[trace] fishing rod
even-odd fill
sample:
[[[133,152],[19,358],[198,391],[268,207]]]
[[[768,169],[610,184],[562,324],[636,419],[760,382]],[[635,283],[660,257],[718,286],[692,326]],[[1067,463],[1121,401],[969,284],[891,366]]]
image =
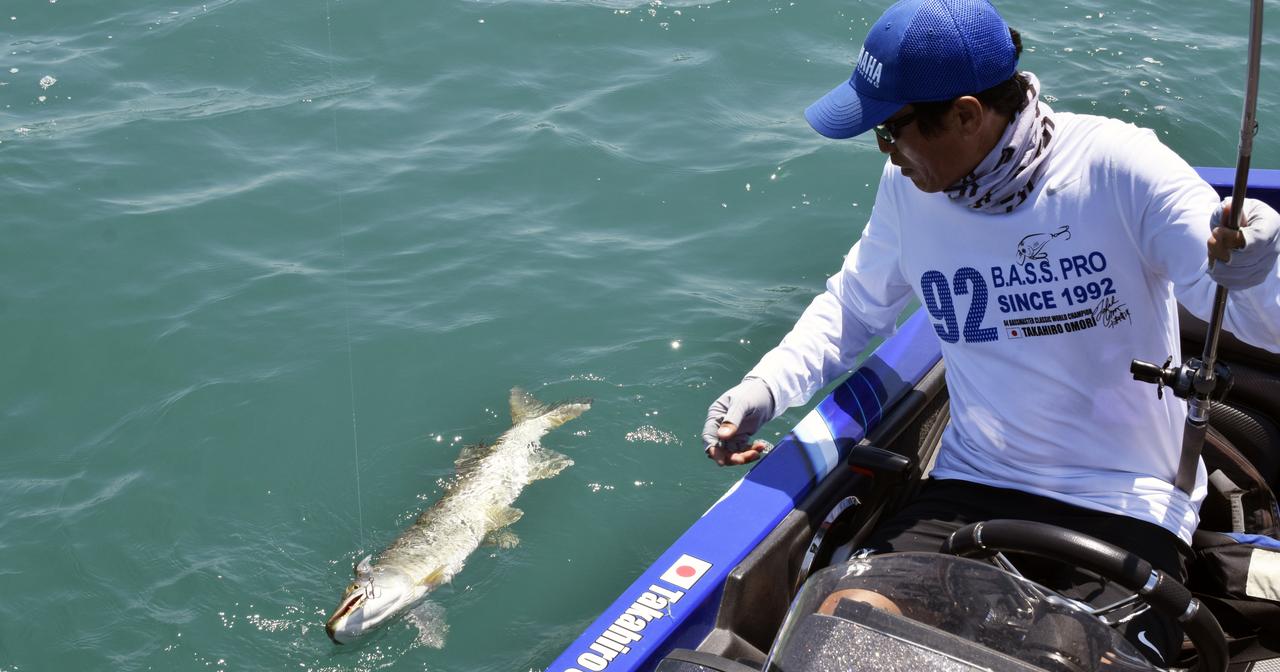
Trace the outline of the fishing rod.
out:
[[[1135,379],[1157,385],[1157,395],[1161,396],[1166,385],[1177,397],[1187,399],[1188,410],[1179,465],[1174,485],[1188,494],[1192,492],[1207,428],[1212,402],[1224,398],[1231,385],[1231,374],[1227,367],[1217,362],[1217,351],[1228,293],[1227,287],[1217,285],[1202,356],[1189,358],[1180,366],[1171,368],[1172,356],[1162,366],[1134,359],[1131,364],[1131,372]],[[1251,0],[1249,48],[1245,97],[1238,155],[1229,211],[1224,223],[1231,230],[1239,230],[1247,187],[1253,140],[1258,128],[1256,116],[1262,34],[1263,0]]]

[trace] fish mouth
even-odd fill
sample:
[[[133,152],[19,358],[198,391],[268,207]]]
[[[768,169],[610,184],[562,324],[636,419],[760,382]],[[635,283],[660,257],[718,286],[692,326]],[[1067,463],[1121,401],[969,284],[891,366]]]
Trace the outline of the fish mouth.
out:
[[[339,630],[350,614],[364,602],[366,596],[364,590],[359,590],[347,597],[339,606],[325,624],[326,633],[335,644],[345,644],[336,637]]]

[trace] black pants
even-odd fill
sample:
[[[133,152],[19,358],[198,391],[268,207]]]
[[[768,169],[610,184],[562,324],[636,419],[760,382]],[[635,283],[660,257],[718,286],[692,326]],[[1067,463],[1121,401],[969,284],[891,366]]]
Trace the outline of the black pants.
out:
[[[875,552],[938,551],[951,532],[971,523],[994,519],[1018,519],[1045,523],[1078,531],[1132,552],[1181,582],[1187,581],[1186,564],[1192,552],[1176,535],[1156,525],[1128,517],[1090,510],[1032,494],[956,480],[927,480],[915,499],[880,524],[863,546]],[[1019,556],[1014,562],[1025,576],[1069,597],[1098,606],[1113,603],[1129,593],[1126,589],[1081,572],[1066,564]],[[1126,638],[1156,665],[1166,667],[1176,662],[1181,648],[1182,632],[1175,621],[1150,610],[1126,624],[1122,630]]]

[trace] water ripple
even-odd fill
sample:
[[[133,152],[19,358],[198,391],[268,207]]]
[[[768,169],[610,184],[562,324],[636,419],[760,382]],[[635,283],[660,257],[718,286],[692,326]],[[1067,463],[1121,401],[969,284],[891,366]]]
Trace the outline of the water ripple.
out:
[[[82,133],[97,133],[141,122],[190,121],[236,115],[344,99],[367,90],[374,85],[368,81],[349,81],[319,86],[283,95],[250,94],[245,91],[207,87],[179,91],[153,92],[145,85],[137,85],[142,91],[130,96],[129,102],[107,111],[46,117],[42,120],[27,120],[12,128],[0,129],[0,140],[5,143],[0,149],[11,148],[16,141],[55,138],[62,139]],[[129,87],[126,83],[117,87]]]

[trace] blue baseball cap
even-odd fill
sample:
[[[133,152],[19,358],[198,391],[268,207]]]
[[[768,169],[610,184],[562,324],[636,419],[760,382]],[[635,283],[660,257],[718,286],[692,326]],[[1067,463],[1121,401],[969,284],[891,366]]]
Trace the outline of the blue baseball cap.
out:
[[[872,27],[865,40],[851,79],[842,83],[805,110],[805,118],[819,134],[840,140],[858,135],[883,122],[908,103],[947,100],[964,95],[977,93],[1003,82],[1015,74],[1017,58],[1007,24],[987,0],[901,0],[890,7]]]

